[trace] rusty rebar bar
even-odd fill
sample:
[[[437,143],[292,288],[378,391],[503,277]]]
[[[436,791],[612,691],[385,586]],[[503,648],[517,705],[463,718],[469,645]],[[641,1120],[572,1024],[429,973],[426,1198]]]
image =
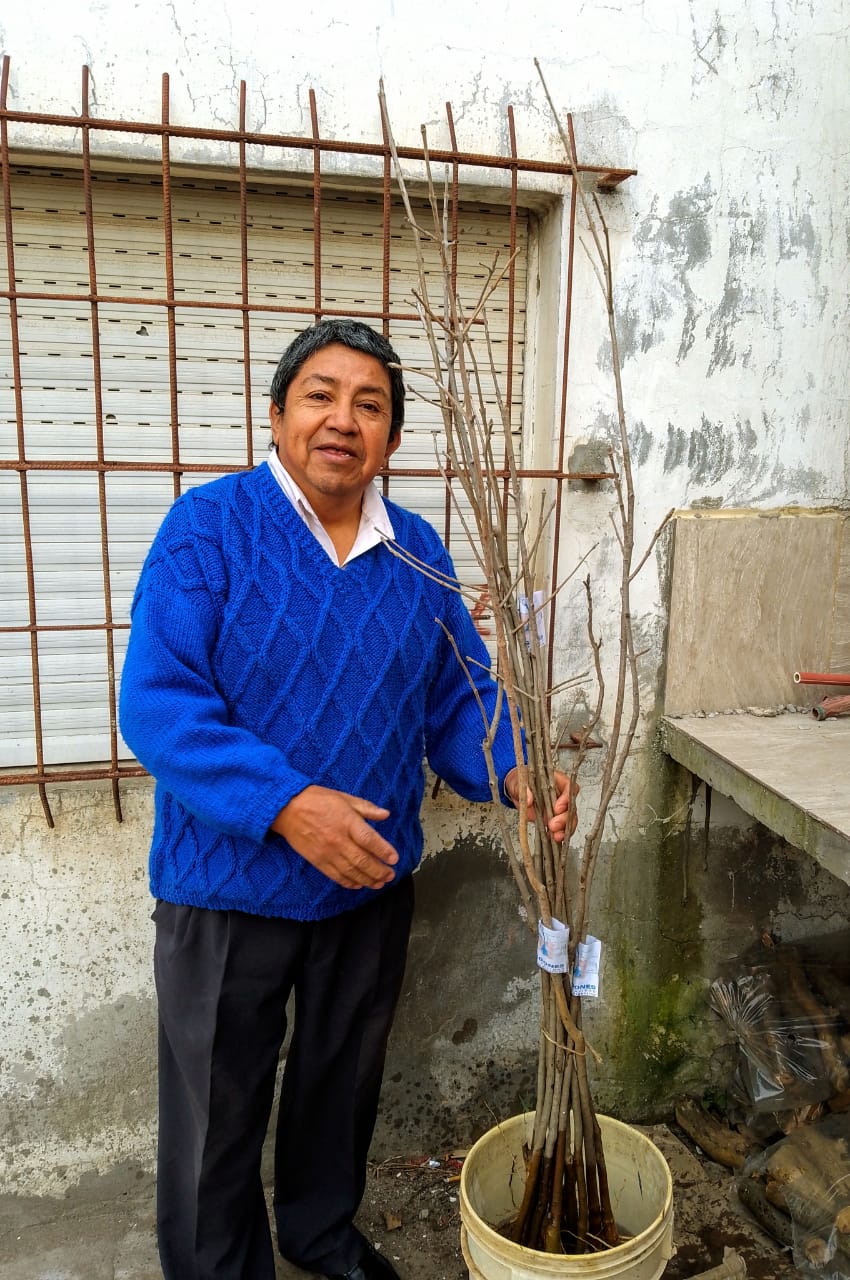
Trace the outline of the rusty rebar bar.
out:
[[[114,643],[109,533],[105,469],[97,470],[98,501],[101,548],[101,565],[104,605],[104,640],[106,652],[110,759],[112,770],[117,768],[118,746],[117,685]],[[105,462],[105,454],[101,344],[98,303],[93,300],[90,304],[94,403],[97,459],[99,463]],[[89,285],[92,296],[97,296],[97,274],[92,189],[92,177],[89,127],[85,124],[82,128],[83,187],[86,228]],[[84,66],[81,91],[82,115],[89,116],[89,68]],[[113,807],[117,821],[123,821],[118,777],[112,777]]]
[[[246,442],[246,467],[253,466],[253,432],[250,328],[249,290],[247,169],[246,142],[240,138],[239,151],[240,256],[241,303],[244,308],[242,322],[243,374]],[[239,121],[240,131],[244,132],[246,127],[246,82],[241,80],[239,95]]]
[[[34,743],[38,775],[45,773],[44,751],[36,595],[28,479],[28,471],[22,466],[26,461],[26,444],[22,384],[20,337],[20,320],[16,299],[9,297],[9,316],[21,509],[30,640],[30,659],[32,682]],[[11,168],[6,110],[10,63],[8,57],[4,57],[0,79],[0,164],[2,175],[7,272],[9,289],[14,289],[16,279],[11,192]],[[55,824],[44,784],[39,782],[39,794],[48,825],[53,828]]]

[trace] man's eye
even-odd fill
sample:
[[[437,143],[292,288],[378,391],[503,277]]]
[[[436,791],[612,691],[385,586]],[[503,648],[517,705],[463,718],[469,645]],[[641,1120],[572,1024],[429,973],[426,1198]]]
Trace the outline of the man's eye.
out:
[[[380,412],[380,406],[374,403],[368,402],[361,403],[360,408],[367,413],[376,413]]]

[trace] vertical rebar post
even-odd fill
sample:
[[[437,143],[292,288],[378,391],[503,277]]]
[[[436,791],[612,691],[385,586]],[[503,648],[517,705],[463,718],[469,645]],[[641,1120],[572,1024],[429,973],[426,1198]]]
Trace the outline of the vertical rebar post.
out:
[[[314,143],[313,152],[313,220],[314,280],[314,321],[317,325],[322,317],[322,254],[321,231],[321,150],[316,98],[314,90],[310,88],[309,98],[312,138]]]
[[[509,238],[507,367],[505,381],[505,402],[507,411],[505,427],[508,432],[512,429],[513,381],[515,325],[517,223],[517,209],[518,177],[516,165],[512,164],[510,169],[511,184]],[[511,159],[515,162],[517,155],[515,124],[513,107],[509,104],[507,112]],[[504,509],[507,510],[508,482],[506,477],[504,492]],[[507,460],[504,467],[507,471]]]
[[[171,446],[173,468],[173,490],[175,499],[180,496],[182,485],[180,464],[179,408],[177,377],[177,354],[173,235],[172,183],[169,128],[170,120],[170,83],[168,73],[162,75],[161,117],[162,121],[162,174],[163,232],[166,276],[166,307],[167,321]]]
[[[451,149],[453,154],[449,200],[451,256],[450,285],[452,296],[457,295],[458,267],[459,174],[457,138],[451,102],[446,102],[445,107]],[[451,490],[452,484],[451,461],[447,454],[446,461],[446,487],[444,517],[444,540],[447,548],[451,548],[452,522],[454,503]]]
[[[107,687],[109,726],[111,782],[114,811],[119,823],[123,819],[117,770],[118,754],[117,687],[115,660],[107,498],[106,489],[102,369],[92,187],[90,132],[89,67],[84,65],[82,72],[81,108],[83,186],[89,283],[90,322],[92,347],[94,408],[96,436],[98,501],[101,544],[101,559],[104,600],[104,635],[107,664]]]
[[[577,202],[576,180],[575,173],[570,173],[570,199],[565,300],[564,299],[563,346],[561,373],[561,390],[559,419],[556,492],[553,529],[554,549],[550,590],[549,620],[547,630],[550,637],[554,634],[559,570],[559,540],[563,500],[565,452],[572,312],[574,255]],[[547,661],[547,689],[551,690],[553,686],[554,656],[554,645],[550,643]],[[570,135],[573,140],[573,158],[577,160],[572,129],[572,115],[568,119]]]
[[[246,82],[241,80],[239,94],[239,186],[240,220],[240,273],[241,285],[244,389],[245,397],[246,465],[250,468],[253,464],[253,434],[251,352],[250,338],[248,244],[247,160],[246,149],[246,101],[247,89]]]
[[[382,332],[385,337],[390,338],[390,275],[391,253],[391,187],[392,161],[385,119],[381,116],[383,146],[384,144],[382,183],[382,279],[381,297],[382,317]],[[390,466],[388,462],[383,469],[382,480],[382,492],[384,497],[388,497],[390,488]]]
[[[20,341],[20,320],[18,306],[13,227],[10,160],[7,120],[4,113],[0,118],[0,163],[2,174],[10,330],[22,523],[25,560],[33,699],[33,717],[36,769],[42,778],[45,769],[38,636],[38,624],[29,497]],[[3,59],[0,75],[0,111],[6,112],[7,104],[10,60],[7,54]],[[38,787],[41,804],[50,829],[55,825],[44,782],[40,780]]]

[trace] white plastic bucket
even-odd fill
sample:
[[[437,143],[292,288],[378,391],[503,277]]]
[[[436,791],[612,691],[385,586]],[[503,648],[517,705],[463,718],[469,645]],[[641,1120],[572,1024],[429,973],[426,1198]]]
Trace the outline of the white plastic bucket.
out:
[[[525,1178],[523,1146],[532,1136],[533,1112],[513,1118],[486,1133],[472,1148],[464,1163],[460,1185],[461,1239],[464,1257],[472,1280],[537,1280],[541,1277],[558,1277],[562,1280],[595,1280],[602,1277],[627,1277],[631,1280],[659,1280],[672,1254],[672,1181],[666,1161],[657,1148],[639,1131],[614,1119],[599,1115],[613,1210],[619,1227],[631,1237],[611,1250],[585,1255],[556,1255],[530,1249],[505,1239],[489,1224],[502,1225],[514,1215],[521,1202]]]

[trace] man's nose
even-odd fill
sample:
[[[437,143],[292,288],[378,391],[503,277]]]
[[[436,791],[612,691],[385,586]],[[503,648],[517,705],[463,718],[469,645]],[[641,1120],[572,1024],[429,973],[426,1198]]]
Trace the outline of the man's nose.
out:
[[[343,399],[335,400],[328,418],[328,425],[341,432],[349,433],[356,431],[357,427],[353,404]]]

